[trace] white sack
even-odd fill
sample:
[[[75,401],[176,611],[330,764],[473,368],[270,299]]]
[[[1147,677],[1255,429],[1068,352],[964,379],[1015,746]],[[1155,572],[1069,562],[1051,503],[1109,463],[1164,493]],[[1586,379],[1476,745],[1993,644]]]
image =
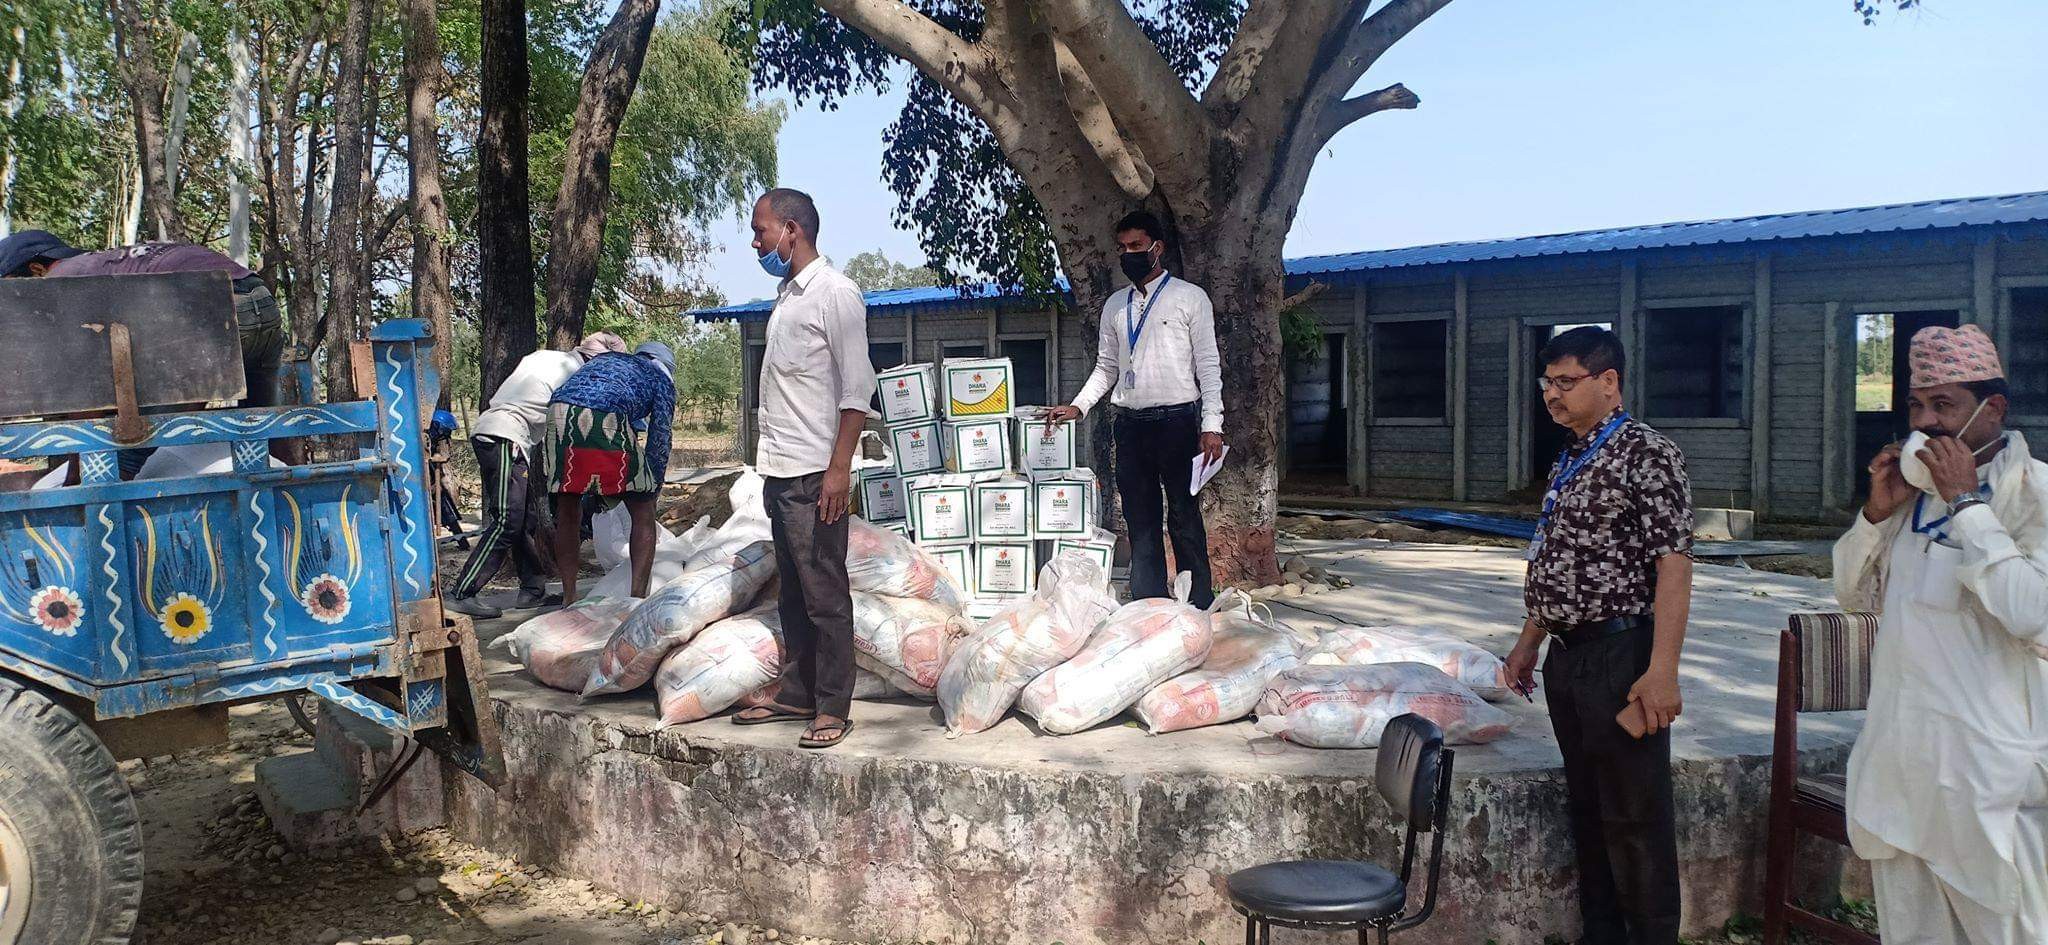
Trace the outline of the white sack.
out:
[[[709,518],[704,516],[682,534],[671,536],[657,543],[650,569],[649,590],[657,589],[686,571],[687,562],[710,541],[714,533],[708,524]],[[613,567],[591,587],[584,599],[629,596],[631,589],[631,574],[630,561]]]
[[[1029,682],[1076,655],[1086,643],[1095,628],[1118,607],[1108,592],[1108,574],[1098,563],[1081,552],[1070,552],[1056,556],[1041,569],[1037,592],[1004,607],[959,645],[940,676],[937,694],[951,737],[985,730],[1001,720]]]
[[[1185,572],[1175,580],[1176,599],[1153,598],[1127,603],[1106,618],[1075,657],[1038,677],[1022,690],[1018,707],[1038,720],[1042,729],[1052,734],[1071,734],[1099,724],[1132,705],[1144,693],[1165,680],[1199,666],[1212,646],[1211,615],[1185,603],[1189,576]]]
[[[582,692],[586,696],[628,692],[648,683],[667,654],[690,640],[703,628],[749,606],[775,572],[770,543],[762,540],[748,546],[735,555],[692,568],[653,592],[627,616],[605,646],[598,665]]]
[[[849,521],[848,544],[846,559],[849,587],[854,592],[930,600],[956,612],[964,608],[965,596],[944,566],[927,551],[912,544],[906,537],[853,515]]]
[[[704,563],[723,559],[758,541],[771,540],[770,526],[763,503],[763,478],[750,467],[745,467],[729,491],[731,515],[701,548],[688,559],[687,566],[693,568]]]
[[[493,641],[492,646],[507,649],[543,685],[571,692],[580,692],[588,682],[609,639],[627,615],[640,601],[632,597],[617,596],[604,598],[589,598],[574,605],[531,618],[510,633]]]
[[[1507,734],[1513,717],[1487,704],[1472,690],[1433,667],[1417,663],[1388,663],[1362,666],[1297,666],[1278,675],[1259,703],[1256,730],[1302,745],[1320,748],[1377,748],[1384,728],[1392,719],[1411,712],[1429,719],[1441,727],[1449,744],[1488,742]]]
[[[627,507],[623,502],[612,508],[601,512],[592,519],[593,544],[599,568],[608,574],[629,561],[631,525],[631,517]],[[674,540],[675,536],[656,521],[655,549]],[[700,520],[700,525],[708,520]]]
[[[697,721],[716,715],[777,678],[782,663],[781,624],[776,608],[771,606],[718,621],[703,629],[695,638],[663,659],[654,681],[661,727]]]
[[[1304,665],[1368,665],[1399,662],[1416,662],[1435,667],[1489,701],[1505,701],[1516,697],[1507,678],[1504,661],[1480,646],[1440,630],[1410,626],[1356,627],[1342,626],[1327,631],[1301,656]]]
[[[1148,691],[1133,707],[1133,712],[1153,735],[1233,721],[1251,714],[1276,674],[1299,663],[1298,645],[1291,631],[1272,622],[1269,614],[1255,615],[1248,604],[1212,614],[1212,645],[1200,668],[1174,677]]]
[[[891,597],[856,592],[852,596],[856,664],[877,674],[898,690],[926,700],[932,699],[943,668],[959,643],[974,627],[959,609],[917,598]]]
[[[879,675],[857,665],[851,699],[866,701],[897,698],[906,695],[895,688]],[[739,710],[766,706],[773,702],[781,686],[782,676],[790,671],[791,667],[785,665],[781,674],[774,680],[740,698],[732,707]]]

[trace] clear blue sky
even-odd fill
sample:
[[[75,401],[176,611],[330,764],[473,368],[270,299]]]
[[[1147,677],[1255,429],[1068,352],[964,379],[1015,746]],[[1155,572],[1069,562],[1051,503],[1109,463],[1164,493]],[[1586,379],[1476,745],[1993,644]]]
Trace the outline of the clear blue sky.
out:
[[[1363,89],[1404,82],[1424,100],[1420,110],[1376,115],[1339,134],[1317,165],[1287,246],[1291,256],[1672,221],[2048,189],[2048,4],[2040,0],[1926,0],[1926,11],[1887,15],[1868,29],[1851,13],[1849,0],[1458,0],[1397,46],[1364,78]],[[821,204],[823,250],[838,262],[873,247],[902,262],[923,261],[913,234],[890,225],[893,198],[880,179],[881,132],[900,106],[900,95],[850,100],[837,112],[793,110],[781,140],[781,181],[813,193]],[[733,302],[771,295],[774,282],[757,267],[743,220],[714,231],[721,244],[709,277]]]

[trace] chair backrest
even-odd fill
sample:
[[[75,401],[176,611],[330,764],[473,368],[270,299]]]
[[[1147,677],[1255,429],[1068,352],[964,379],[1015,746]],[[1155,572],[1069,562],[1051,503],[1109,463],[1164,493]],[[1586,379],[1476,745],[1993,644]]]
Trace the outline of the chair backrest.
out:
[[[1443,735],[1436,723],[1410,712],[1388,722],[1380,740],[1376,774],[1377,788],[1383,798],[1411,829],[1429,831],[1436,820],[1443,751]]]
[[[1879,616],[1872,613],[1829,613],[1796,613],[1789,616],[1789,631],[1798,643],[1800,671],[1797,683],[1797,712],[1859,711],[1867,707],[1871,681],[1871,660],[1879,625]]]

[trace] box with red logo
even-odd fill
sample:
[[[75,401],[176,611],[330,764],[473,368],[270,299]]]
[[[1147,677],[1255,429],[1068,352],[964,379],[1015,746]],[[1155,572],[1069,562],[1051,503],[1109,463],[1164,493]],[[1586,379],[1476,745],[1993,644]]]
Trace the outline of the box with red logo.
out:
[[[889,445],[897,474],[904,477],[939,471],[945,468],[945,457],[940,438],[940,424],[934,421],[888,426]]]
[[[1090,537],[1094,531],[1096,520],[1096,480],[1092,469],[1080,468],[1065,471],[1036,474],[1032,477],[1031,516],[1033,538],[1047,540]]]
[[[974,556],[972,546],[963,544],[930,547],[925,549],[941,566],[952,580],[957,588],[964,590],[972,587],[974,570],[973,565]]]
[[[910,525],[914,540],[918,543],[963,543],[973,540],[971,483],[952,481],[955,477],[939,476],[922,476],[906,481],[905,488],[909,501]]]
[[[974,541],[1025,541],[1031,538],[1031,524],[1029,510],[1031,488],[1028,480],[1015,476],[975,483],[972,488],[974,503]]]
[[[1031,593],[1035,588],[1036,571],[1035,562],[1035,546],[1029,541],[1011,542],[984,542],[975,544],[973,586],[972,595],[979,597],[1019,596]]]
[[[1008,418],[944,423],[942,429],[945,469],[958,473],[1000,472],[1009,470],[1011,465],[1011,442]]]
[[[946,360],[941,366],[944,420],[951,421],[1012,417],[1014,408],[1011,380],[1013,372],[1012,359],[1001,357],[978,359]]]
[[[895,367],[877,373],[877,384],[883,422],[889,425],[913,423],[937,419],[934,389],[935,370],[932,364],[916,364]]]

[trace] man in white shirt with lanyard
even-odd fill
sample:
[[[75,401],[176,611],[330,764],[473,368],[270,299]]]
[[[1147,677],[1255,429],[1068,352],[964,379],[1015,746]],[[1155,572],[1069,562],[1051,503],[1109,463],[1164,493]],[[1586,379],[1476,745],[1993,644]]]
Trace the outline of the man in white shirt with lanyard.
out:
[[[822,259],[815,243],[820,220],[813,200],[803,192],[777,187],[758,200],[752,217],[753,243],[764,271],[782,280],[765,332],[766,346],[760,370],[756,469],[764,478],[763,500],[776,553],[785,661],[791,664],[772,702],[734,715],[736,725],[805,721],[800,748],[831,748],[853,730],[849,714],[854,675],[854,633],[847,561],[851,461],[877,385],[867,346],[864,295],[854,283]]]
[[[1834,581],[1843,608],[1881,613],[1867,714],[1847,768],[1847,830],[1855,852],[1870,861],[1883,941],[1936,945],[2015,945],[2048,942],[2048,660],[2048,465],[2031,457],[2022,434],[2005,428],[2011,396],[1994,343],[1976,326],[1924,328],[1911,339],[1909,417],[1914,436],[1879,453],[1870,463],[1869,501],[1834,549]]]
[[[1140,210],[1126,216],[1115,226],[1121,270],[1133,285],[1106,298],[1100,322],[1096,367],[1071,404],[1052,408],[1048,419],[1061,422],[1080,418],[1107,392],[1115,409],[1116,480],[1131,548],[1130,593],[1132,600],[1168,596],[1161,509],[1163,492],[1165,529],[1173,543],[1177,568],[1192,575],[1191,604],[1207,608],[1214,596],[1205,529],[1198,500],[1188,489],[1197,452],[1212,464],[1223,454],[1220,358],[1217,353],[1212,303],[1203,288],[1173,276],[1162,267],[1166,251],[1165,228],[1153,214]]]

